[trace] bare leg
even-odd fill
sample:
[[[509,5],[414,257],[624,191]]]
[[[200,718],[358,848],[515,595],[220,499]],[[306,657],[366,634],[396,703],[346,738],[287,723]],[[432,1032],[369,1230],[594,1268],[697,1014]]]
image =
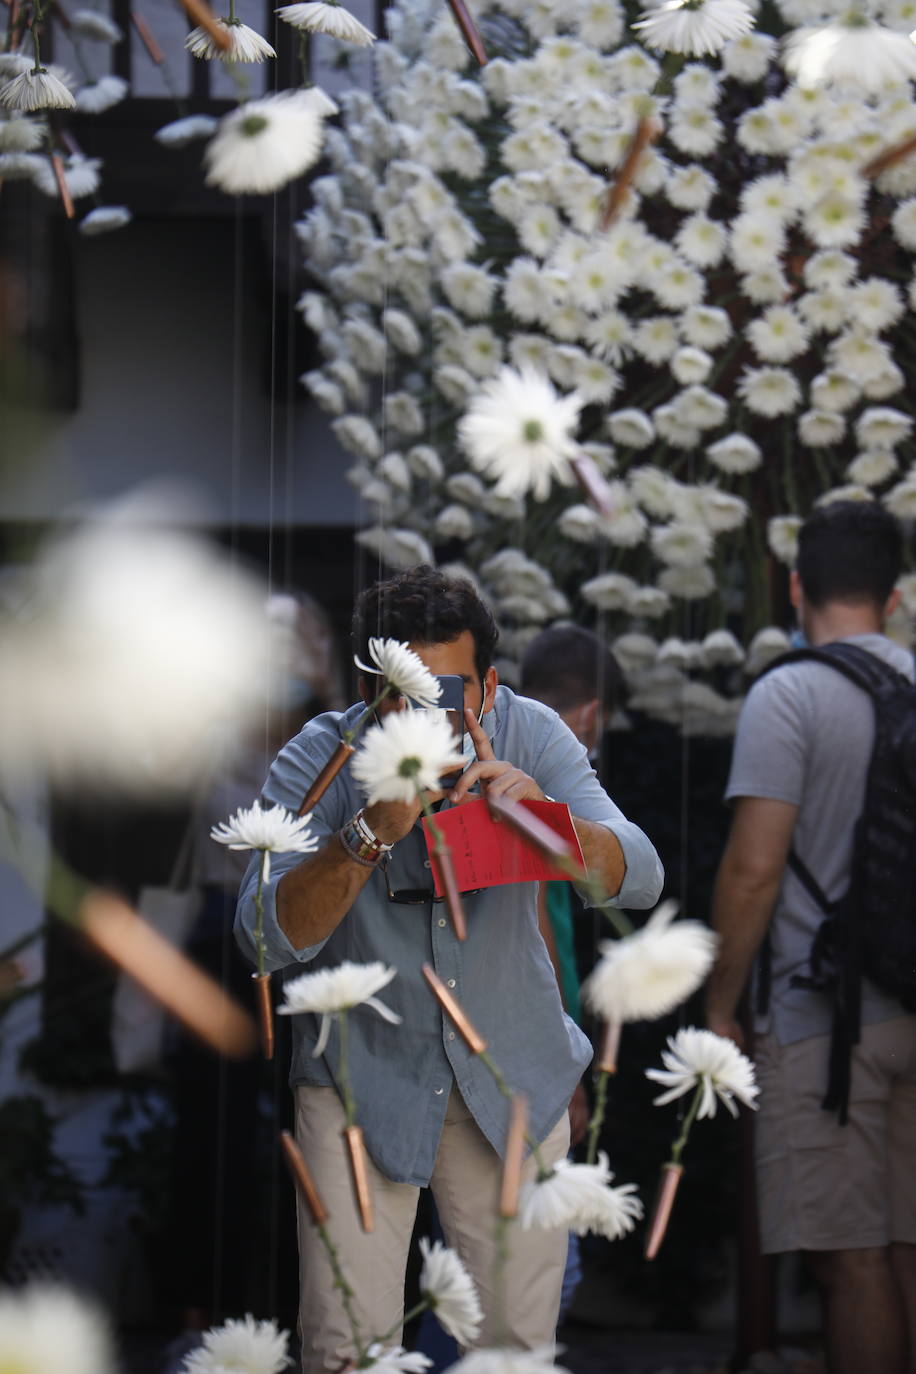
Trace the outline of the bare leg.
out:
[[[892,1269],[896,1278],[904,1310],[908,1339],[908,1374],[916,1374],[916,1244],[892,1243],[889,1248]]]
[[[824,1307],[827,1369],[832,1374],[907,1374],[907,1338],[904,1306],[888,1249],[876,1247],[850,1250],[806,1252],[806,1257],[820,1288]]]

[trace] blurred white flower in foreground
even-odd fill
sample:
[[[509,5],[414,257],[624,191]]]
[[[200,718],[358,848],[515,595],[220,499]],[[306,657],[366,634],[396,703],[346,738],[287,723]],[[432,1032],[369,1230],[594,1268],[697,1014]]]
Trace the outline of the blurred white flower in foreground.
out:
[[[262,590],[253,577],[232,567],[214,547],[198,537],[154,523],[155,513],[141,500],[127,500],[51,539],[31,567],[22,570],[7,599],[20,610],[4,616],[0,662],[0,773],[25,780],[45,771],[56,783],[116,789],[134,795],[179,792],[195,785],[262,709],[265,697],[268,633]]]
[[[315,1058],[324,1052],[333,1018],[363,1004],[370,1006],[390,1024],[400,1024],[401,1018],[373,995],[387,985],[396,976],[397,970],[379,961],[363,964],[345,961],[335,967],[301,975],[284,984],[285,1001],[278,1009],[278,1014],[293,1015],[309,1012],[322,1017],[318,1041],[313,1052]]]
[[[845,16],[823,25],[800,28],[786,38],[784,64],[787,72],[803,86],[809,87],[822,83],[837,82],[871,94],[878,94],[890,87],[916,79],[916,48],[908,33],[892,29],[870,20],[863,14],[853,11]]]
[[[702,1085],[702,1096],[697,1114],[699,1118],[715,1116],[717,1097],[734,1117],[738,1114],[735,1099],[752,1108],[756,1108],[757,1087],[754,1066],[731,1040],[704,1029],[685,1027],[668,1039],[668,1050],[661,1052],[665,1069],[646,1069],[646,1076],[669,1090],[654,1099],[654,1105],[664,1105]]]
[[[213,1328],[204,1333],[202,1348],[195,1349],[187,1355],[181,1369],[181,1374],[226,1374],[229,1370],[244,1374],[278,1374],[288,1367],[288,1333],[279,1329],[273,1320],[257,1320],[249,1313],[241,1320],[229,1319],[222,1326]]]
[[[520,1193],[519,1218],[523,1229],[544,1229],[561,1228],[583,1235],[590,1231],[615,1241],[631,1230],[644,1211],[633,1184],[610,1187],[613,1176],[609,1169],[607,1154],[599,1152],[597,1164],[577,1164],[565,1159],[558,1160],[550,1175],[525,1182]]]
[[[702,983],[712,964],[717,943],[716,935],[700,922],[689,920],[674,922],[678,907],[677,901],[665,901],[651,916],[643,928],[621,939],[601,941],[599,948],[602,956],[584,984],[583,991],[586,1002],[603,1020],[619,1022],[656,1019],[677,1007]]]
[[[380,801],[414,802],[420,790],[437,791],[440,785],[439,779],[464,766],[457,748],[457,741],[447,717],[441,712],[416,709],[388,712],[381,724],[373,725],[365,734],[362,745],[350,764],[351,776],[365,789],[370,804]]]
[[[420,1250],[423,1262],[419,1283],[420,1292],[429,1302],[440,1324],[461,1345],[467,1346],[475,1339],[479,1331],[483,1315],[478,1295],[472,1279],[458,1255],[438,1241],[432,1242],[425,1237],[420,1240]]]
[[[654,49],[698,57],[719,52],[726,43],[749,32],[754,26],[753,11],[741,0],[666,0],[658,8],[644,13],[639,21],[631,26],[647,46]]]
[[[449,1374],[570,1374],[565,1368],[555,1364],[556,1348],[551,1345],[529,1350],[510,1348],[494,1348],[472,1351],[449,1368]]]
[[[354,664],[363,671],[381,677],[396,693],[408,697],[422,707],[434,707],[441,694],[441,685],[407,644],[388,638],[370,638],[368,642],[369,655],[375,667],[365,664],[355,655]]]
[[[231,63],[259,63],[268,58],[276,57],[275,49],[253,29],[237,20],[232,22],[220,17],[216,22],[224,29],[229,40],[228,48],[220,48],[206,29],[198,26],[186,36],[185,47],[193,56],[205,60],[220,60]]]
[[[129,209],[123,206],[98,206],[93,209],[79,221],[79,232],[85,236],[93,236],[103,233],[113,231],[126,226],[132,220],[132,215]]]
[[[568,460],[576,451],[573,436],[582,402],[576,393],[561,397],[545,376],[527,367],[519,371],[504,365],[496,377],[484,383],[458,424],[458,437],[474,466],[496,481],[495,490],[498,495],[524,495],[529,489],[537,500],[547,497],[553,478],[568,480]]]
[[[276,190],[302,174],[319,156],[322,144],[323,122],[314,100],[306,91],[292,90],[250,101],[240,105],[221,120],[217,132],[205,149],[206,182],[230,194],[264,194]]]
[[[281,19],[304,32],[325,34],[364,47],[373,44],[376,36],[355,18],[345,7],[333,0],[329,3],[324,3],[320,0],[305,0],[305,2],[286,5],[276,10]]]
[[[401,1346],[385,1347],[380,1343],[373,1343],[367,1350],[367,1361],[362,1367],[373,1371],[377,1374],[421,1374],[432,1365],[432,1361],[420,1352],[414,1351],[408,1352]]]
[[[23,1374],[114,1374],[116,1363],[108,1326],[99,1312],[68,1290],[57,1286],[36,1284],[17,1291],[7,1290],[0,1295],[0,1370]]]
[[[211,115],[193,115],[171,121],[156,131],[154,137],[156,141],[166,146],[180,147],[196,140],[210,137],[218,127],[218,121]]]
[[[0,105],[13,110],[31,111],[47,108],[71,109],[75,106],[75,98],[63,81],[45,69],[25,71],[0,87]]]
[[[241,808],[227,821],[213,827],[210,833],[211,839],[234,850],[258,849],[263,855],[263,880],[269,881],[269,853],[308,853],[317,850],[318,841],[309,831],[311,813],[303,817],[295,816],[280,804],[266,809],[256,803],[248,809]]]
[[[97,10],[79,9],[70,16],[71,26],[79,36],[98,41],[114,44],[122,40],[124,35],[120,27],[106,15]]]

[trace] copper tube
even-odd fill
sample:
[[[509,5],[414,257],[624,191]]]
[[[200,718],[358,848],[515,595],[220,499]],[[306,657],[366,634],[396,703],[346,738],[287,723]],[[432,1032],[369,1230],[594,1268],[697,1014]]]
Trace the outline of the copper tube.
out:
[[[658,120],[644,115],[638,122],[629,148],[615,179],[609,185],[601,221],[601,230],[607,230],[617,217],[626,195],[639,169],[639,164],[647,147],[659,137],[662,127]]]
[[[643,1258],[651,1260],[656,1257],[666,1233],[677,1190],[683,1173],[683,1165],[669,1162],[662,1166],[662,1172],[650,1221]]]
[[[587,453],[580,451],[570,461],[570,466],[585,496],[604,518],[609,519],[614,515],[614,507],[609,486],[594,460]]]
[[[283,1130],[280,1134],[280,1144],[290,1173],[309,1210],[313,1223],[321,1226],[328,1220],[329,1214],[325,1207],[297,1142],[289,1131]]]
[[[894,145],[872,159],[861,168],[861,175],[867,179],[875,179],[886,170],[895,165],[916,150],[916,135],[911,135],[902,141]]]
[[[517,1215],[524,1149],[528,1122],[528,1104],[525,1095],[514,1094],[510,1105],[509,1118],[499,1204],[499,1215],[507,1220]]]
[[[220,24],[205,0],[179,0],[182,6],[193,23],[207,32],[217,48],[224,52],[231,48],[231,38],[226,26]]]
[[[574,857],[571,846],[550,827],[540,820],[535,814],[519,803],[503,797],[488,799],[490,811],[510,824],[537,849],[564,867],[568,867],[573,880],[587,876]]]
[[[617,1074],[617,1059],[622,1027],[620,1021],[613,1019],[605,1022],[602,1037],[599,1054],[598,1071],[608,1074]]]
[[[160,65],[165,61],[165,57],[145,19],[137,10],[131,10],[130,18],[150,58],[155,65]]]
[[[423,963],[422,968],[423,976],[440,1005],[455,1025],[456,1029],[473,1054],[479,1054],[486,1050],[487,1042],[476,1030],[454,997],[429,964]]]
[[[456,937],[460,942],[467,938],[467,925],[461,897],[457,884],[451,858],[451,851],[443,844],[441,848],[434,849],[432,856],[445,897],[446,903]]]
[[[342,740],[337,747],[311,785],[297,813],[302,816],[311,811],[321,798],[355,751],[353,746]]]
[[[52,152],[50,156],[53,169],[63,207],[67,219],[73,219],[75,214],[73,202],[67,183],[62,159],[58,153]]]
[[[220,986],[150,925],[119,896],[101,889],[93,889],[78,908],[77,919],[83,932],[93,945],[133,978],[148,994],[214,1050],[233,1058],[242,1058],[252,1053],[257,1043],[257,1029],[251,1016],[226,994]]]
[[[488,63],[488,58],[481,35],[471,14],[463,0],[448,0],[449,5],[466,45],[480,67],[484,66]]]
[[[373,1205],[369,1182],[368,1160],[361,1126],[353,1125],[345,1128],[343,1133],[347,1149],[355,1198],[363,1231],[367,1233],[372,1232],[374,1228]]]
[[[275,1043],[270,974],[253,973],[252,978],[255,984],[256,999],[263,1057],[268,1061],[273,1060]]]

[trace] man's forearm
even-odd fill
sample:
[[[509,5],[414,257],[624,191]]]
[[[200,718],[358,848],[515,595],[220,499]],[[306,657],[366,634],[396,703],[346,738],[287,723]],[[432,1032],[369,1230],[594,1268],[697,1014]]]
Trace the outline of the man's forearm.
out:
[[[581,846],[586,868],[591,876],[601,881],[609,898],[614,897],[620,891],[626,872],[626,863],[621,845],[615,834],[603,824],[573,817],[574,826]]]
[[[332,836],[323,848],[303,861],[284,875],[277,886],[276,903],[278,924],[295,948],[302,949],[323,941],[337,928],[372,873],[372,868],[358,863],[347,855],[336,836]]]

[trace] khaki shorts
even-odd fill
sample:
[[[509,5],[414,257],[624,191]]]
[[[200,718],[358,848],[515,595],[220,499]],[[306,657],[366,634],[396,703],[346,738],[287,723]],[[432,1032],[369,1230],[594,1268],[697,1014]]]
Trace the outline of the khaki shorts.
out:
[[[761,1103],[755,1121],[755,1148],[761,1248],[765,1254],[801,1250],[815,1251],[882,1247],[894,1241],[916,1244],[916,1016],[906,1016],[863,1027],[860,1044],[854,1048],[848,1125],[839,1126],[836,1113],[825,1111],[820,1105],[826,1089],[830,1036],[818,1036],[781,1047],[772,1035],[757,1036],[755,1051]]]

